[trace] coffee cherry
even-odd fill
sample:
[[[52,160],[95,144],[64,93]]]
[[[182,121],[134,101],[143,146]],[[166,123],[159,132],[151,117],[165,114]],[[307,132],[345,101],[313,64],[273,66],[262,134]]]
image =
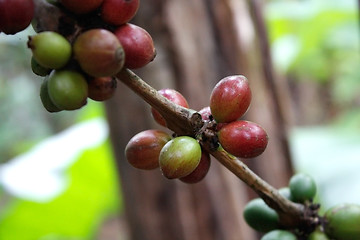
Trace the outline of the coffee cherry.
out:
[[[273,230],[264,235],[261,239],[262,240],[297,240],[297,236],[292,233],[288,231],[284,230]]]
[[[110,99],[114,94],[117,87],[117,81],[115,78],[111,77],[100,77],[96,78],[91,78],[88,82],[89,98],[96,101],[104,101]]]
[[[236,120],[245,114],[250,105],[251,99],[251,92],[248,80],[244,76],[240,75],[234,76],[229,76],[222,79],[218,82],[212,91],[210,98],[210,106],[211,112],[215,120],[220,123],[227,122],[231,122]]]
[[[278,190],[279,194],[286,198],[287,199],[291,201],[293,201],[290,189],[288,188],[290,187],[284,187],[282,188],[281,188]]]
[[[205,121],[208,121],[213,120],[210,107],[208,106],[209,107],[205,107],[199,111],[199,114],[203,117],[201,118]],[[216,131],[219,131],[222,127],[226,125],[228,123],[217,123],[216,126]]]
[[[316,192],[316,184],[313,178],[310,176],[306,174],[302,173],[299,173],[293,176],[292,176],[289,182],[289,186],[292,198],[293,201],[302,203],[308,200],[312,200],[315,196]]]
[[[28,46],[32,51],[34,59],[42,66],[46,68],[55,69],[59,69],[65,66],[68,62],[71,56],[72,52],[71,44],[61,35],[55,32],[47,31],[46,32],[42,32],[33,36],[30,36],[28,42]]]
[[[153,169],[159,167],[159,155],[161,150],[166,143],[171,140],[171,136],[165,132],[158,130],[146,130],[137,134],[133,137],[129,141],[125,149],[125,154],[128,161],[133,167],[140,169],[148,170]]]
[[[106,23],[118,26],[126,23],[132,19],[135,15],[139,7],[139,0],[104,0],[104,1],[101,8],[101,17]]]
[[[218,133],[219,141],[223,148],[228,152],[233,155],[237,157],[244,158],[252,158],[258,156],[263,153],[266,148],[268,142],[268,138],[267,134],[263,128],[259,125],[255,123],[248,121],[239,120],[234,122],[229,123],[222,127]]]
[[[39,76],[46,76],[50,74],[51,70],[52,69],[46,68],[44,67],[39,64],[34,58],[33,56],[31,59],[31,68],[34,74],[38,75]]]
[[[57,112],[61,111],[63,109],[58,108],[52,101],[49,95],[48,90],[48,77],[46,77],[41,85],[40,92],[40,98],[44,108],[50,113]]]
[[[316,230],[310,234],[307,240],[330,240],[330,238],[328,238],[328,236],[323,232],[319,230]]]
[[[115,30],[115,34],[124,48],[126,58],[125,62],[125,66],[130,69],[135,69],[143,67],[153,60],[156,54],[153,41],[149,33],[144,29],[138,26],[133,24],[129,23],[122,25]]]
[[[173,89],[162,89],[157,91],[159,92],[159,93],[174,103],[183,107],[188,108],[189,106],[184,96],[180,93]],[[161,115],[158,111],[153,108],[151,108],[151,112],[154,119],[157,123],[165,127],[166,127],[166,121]]]
[[[96,77],[103,77],[112,76],[119,72],[122,68],[124,64],[125,57],[123,49],[120,43],[116,37],[113,33],[107,30],[103,29],[93,29],[85,32],[80,35],[75,41],[73,46],[74,50],[74,57],[79,63],[83,71],[91,76]]]
[[[198,112],[201,116],[204,121],[209,121],[210,119],[211,114],[212,116],[211,111],[209,106],[208,106],[206,107],[205,107],[198,111]]]
[[[356,240],[360,239],[360,205],[354,204],[339,204],[327,210],[324,216],[325,218],[325,232],[329,237],[330,239],[349,240]]]
[[[79,63],[83,71],[91,76],[96,77],[105,77],[112,76],[119,72],[124,65],[125,58],[124,51],[119,41],[113,33],[107,30],[103,29],[92,29],[82,34],[75,40],[74,47],[74,57]]]
[[[248,225],[254,229],[255,230],[261,232],[266,232],[277,229],[279,226],[279,217],[276,211],[271,208],[260,198],[256,198],[247,203],[245,207],[243,212],[243,216]]]
[[[199,165],[195,168],[195,170],[188,175],[179,179],[182,180],[180,181],[191,184],[200,182],[207,174],[210,168],[211,162],[209,153],[203,150],[202,149],[202,153]]]
[[[73,110],[78,109],[85,105],[87,101],[88,91],[88,86],[84,76],[77,72],[65,70],[60,71],[54,71],[50,74],[48,82],[48,89],[49,95],[54,105],[60,109],[69,110]]]
[[[0,0],[0,32],[3,32],[7,34],[14,34],[23,30],[29,26],[31,22],[34,15],[34,4],[33,0]]]
[[[104,0],[60,0],[61,4],[66,8],[72,12],[78,14],[84,14],[89,13],[99,8],[103,1]]]
[[[161,151],[159,156],[159,160],[160,168],[164,176],[169,179],[179,178],[184,177],[188,175],[196,169],[199,164],[201,157],[201,148],[199,143],[193,138],[186,136],[180,136],[182,137],[177,137],[165,144]]]

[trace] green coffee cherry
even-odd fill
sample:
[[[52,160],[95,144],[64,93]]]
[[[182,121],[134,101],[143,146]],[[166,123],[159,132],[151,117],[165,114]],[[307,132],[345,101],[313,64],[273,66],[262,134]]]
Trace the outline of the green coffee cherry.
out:
[[[44,67],[37,62],[34,58],[33,56],[31,59],[31,68],[34,74],[38,75],[39,76],[46,76],[50,74],[51,70],[52,69],[46,68]]]
[[[180,136],[182,137],[177,137],[166,143],[162,149],[159,156],[159,162],[160,168],[164,176],[169,179],[180,178],[188,175],[195,170],[199,163],[201,158],[201,148],[199,143],[193,138],[186,136]]]
[[[307,240],[330,240],[327,236],[326,234],[319,230],[316,230],[310,234]]]
[[[261,240],[297,240],[297,237],[292,233],[288,231],[284,230],[274,230],[270,232],[269,232],[262,237]]]
[[[360,205],[354,204],[340,204],[333,207],[326,211],[324,216],[326,221],[325,222],[325,232],[331,239],[346,240],[360,240]]]
[[[266,232],[277,229],[279,226],[279,217],[276,211],[271,208],[260,198],[256,198],[247,203],[244,209],[243,214],[244,218],[248,225],[254,229],[255,230],[261,232]]]
[[[293,201],[292,198],[291,192],[289,188],[290,187],[285,187],[281,188],[278,190],[279,194],[286,198],[287,199],[291,201]]]
[[[65,66],[69,60],[71,56],[72,52],[71,44],[61,35],[55,32],[48,31],[42,32],[36,35],[29,37],[28,46],[32,51],[34,59],[42,66],[46,68],[55,69],[59,69]]]
[[[77,72],[65,70],[60,71],[54,71],[49,75],[48,89],[49,95],[52,101],[58,108],[66,110],[73,110],[81,108],[82,106],[86,104],[88,95],[88,86],[86,81],[83,75]]]
[[[302,173],[299,173],[293,176],[292,176],[289,182],[289,186],[291,194],[293,201],[298,202],[304,202],[308,200],[312,200],[315,197],[316,193],[316,184],[313,178],[310,176],[306,174]]]
[[[49,112],[53,113],[54,112],[58,112],[62,110],[56,106],[55,105],[52,101],[49,95],[48,90],[48,77],[46,77],[41,85],[40,94],[40,98],[43,105],[45,109]]]

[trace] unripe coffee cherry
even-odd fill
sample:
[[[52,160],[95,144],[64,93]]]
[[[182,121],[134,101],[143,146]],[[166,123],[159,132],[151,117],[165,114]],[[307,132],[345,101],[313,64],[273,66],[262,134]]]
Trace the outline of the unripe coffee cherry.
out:
[[[207,174],[210,168],[211,162],[209,153],[203,150],[202,149],[202,153],[199,165],[195,168],[195,170],[188,175],[179,179],[182,180],[180,181],[191,184],[200,182]]]
[[[34,14],[34,4],[33,0],[0,0],[0,32],[3,32],[7,34],[14,34],[23,30],[30,25]]]
[[[155,57],[156,53],[153,41],[149,33],[144,29],[138,26],[133,24],[128,23],[122,25],[115,30],[115,34],[119,40],[124,49],[126,58],[125,62],[125,66],[130,69],[135,69],[143,67],[153,60]]]
[[[184,96],[180,93],[173,89],[162,89],[157,91],[159,92],[159,93],[174,103],[183,107],[188,108],[189,106]],[[151,112],[154,119],[157,123],[165,127],[166,127],[166,121],[161,115],[158,111],[153,108],[151,108]]]
[[[49,75],[52,69],[51,69],[44,67],[37,62],[34,58],[33,56],[31,59],[31,68],[34,74],[38,75],[39,76],[45,76]]]
[[[325,216],[324,214],[325,220],[325,232],[329,237],[330,239],[349,240],[356,240],[360,239],[360,205],[354,204],[340,204],[333,207],[326,211]]]
[[[72,52],[71,44],[61,35],[55,32],[49,31],[45,31],[47,32],[42,32],[33,36],[30,36],[28,42],[28,46],[32,51],[34,59],[42,66],[46,68],[55,69],[59,69],[65,66],[68,62],[71,56]]]
[[[252,158],[258,156],[263,153],[266,148],[268,142],[268,138],[267,134],[263,128],[259,125],[255,123],[248,121],[244,121],[241,120],[229,123],[222,127],[218,133],[219,141],[222,147],[228,152],[233,155],[237,157],[244,158]]]
[[[290,189],[289,187],[285,187],[278,189],[279,194],[286,198],[287,199],[291,201],[293,201],[293,200]]]
[[[89,98],[96,101],[104,101],[110,99],[114,94],[117,87],[117,81],[115,78],[111,77],[100,77],[96,78],[91,78],[88,82]]]
[[[113,76],[121,70],[124,64],[125,58],[124,52],[122,47],[119,41],[113,33],[107,30],[103,29],[93,29],[85,32],[80,35],[75,41],[73,46],[74,56],[80,65],[83,71],[90,75],[90,76],[97,77]]]
[[[261,239],[262,240],[297,240],[297,239],[296,235],[295,235],[289,231],[283,230],[273,230],[264,235]]]
[[[135,15],[139,7],[139,0],[104,0],[104,1],[101,7],[101,17],[106,23],[118,26],[126,23],[132,19]]]
[[[243,212],[243,216],[247,224],[251,227],[257,231],[262,232],[266,232],[277,229],[279,226],[279,217],[276,211],[271,208],[260,198],[256,198],[247,203],[245,207]]]
[[[103,1],[104,0],[60,0],[61,4],[66,8],[72,12],[78,14],[84,14],[89,13],[99,8]]]
[[[229,122],[235,121],[245,114],[248,109],[250,105],[251,99],[251,92],[249,84],[247,78],[241,75],[234,76],[229,76],[222,79],[218,82],[212,91],[210,98],[210,106],[211,112],[215,120],[220,123]]]
[[[158,130],[146,130],[137,134],[131,138],[127,145],[125,149],[125,154],[128,161],[132,166],[139,169],[150,170],[159,167],[159,155],[161,150],[166,143],[171,140],[171,136],[165,132]]]
[[[316,230],[310,234],[307,240],[330,240],[330,238],[328,238],[328,236],[323,232],[319,230]]]
[[[193,138],[186,136],[180,136],[182,137],[177,137],[165,144],[160,153],[159,160],[160,168],[164,176],[169,179],[179,178],[184,177],[188,175],[195,170],[199,163],[201,158],[201,148],[199,143]]]
[[[60,109],[69,110],[73,110],[78,109],[85,105],[87,101],[88,93],[88,86],[86,81],[83,75],[77,72],[65,70],[60,71],[54,71],[50,74],[48,82],[48,89],[49,95],[54,105]]]
[[[303,203],[308,200],[312,200],[315,197],[316,193],[316,184],[314,180],[310,175],[302,173],[298,173],[291,177],[290,181],[289,182],[289,188],[291,193],[292,199],[292,201],[297,202]]]
[[[41,85],[40,94],[40,98],[44,108],[50,113],[57,112],[61,111],[63,109],[59,109],[52,101],[49,95],[48,90],[48,77],[45,77],[45,78],[42,84]]]

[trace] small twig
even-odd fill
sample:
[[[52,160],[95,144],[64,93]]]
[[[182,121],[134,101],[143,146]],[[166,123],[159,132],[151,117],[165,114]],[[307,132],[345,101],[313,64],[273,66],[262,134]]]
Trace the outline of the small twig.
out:
[[[290,227],[297,226],[303,219],[304,207],[303,205],[294,203],[281,196],[276,189],[264,181],[246,166],[242,161],[228,153],[220,147],[214,151],[212,147],[205,142],[201,142],[204,146],[206,150],[210,152],[218,161],[232,172],[257,193],[267,204],[278,212],[283,226],[286,227]],[[144,100],[161,113],[168,123],[168,128],[181,135],[186,135],[195,136],[203,124],[200,114],[193,110],[181,107],[173,103],[164,97],[134,73],[127,69],[125,69],[115,76],[124,83]]]
[[[127,69],[124,69],[116,75],[117,78],[131,89],[159,112],[164,118],[166,120],[167,126],[169,129],[175,132],[179,135],[183,135],[196,136],[197,132],[200,130],[203,125],[201,115],[194,110],[188,109],[181,106],[175,104],[163,96],[154,89],[133,72]]]
[[[284,227],[295,227],[300,225],[309,220],[305,216],[305,210],[303,205],[293,203],[280,195],[276,189],[264,181],[247,167],[241,160],[234,157],[221,148],[214,149],[214,144],[210,141],[200,141],[200,142],[206,150],[210,152],[216,159],[250,187],[271,207],[279,213],[280,219]],[[160,94],[133,72],[127,69],[124,69],[115,76],[144,100],[158,111],[165,118],[168,128],[179,135],[188,135],[194,137],[201,136],[200,131],[211,130],[213,129],[203,129],[204,122],[201,118],[200,114],[194,110],[185,108],[175,104]],[[67,19],[66,14],[56,7],[48,3],[44,0],[35,0],[36,11],[35,12],[35,18],[39,31],[58,31],[63,20]],[[78,33],[79,26],[75,24],[72,34]]]

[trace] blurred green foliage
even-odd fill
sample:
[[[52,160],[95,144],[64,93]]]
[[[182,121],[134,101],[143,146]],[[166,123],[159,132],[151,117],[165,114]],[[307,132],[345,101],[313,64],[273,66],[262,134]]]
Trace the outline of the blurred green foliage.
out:
[[[38,202],[16,197],[2,189],[0,184],[0,239],[13,240],[84,240],[97,239],[97,234],[101,226],[107,218],[117,216],[121,210],[122,203],[116,170],[110,142],[107,140],[97,146],[84,150],[80,157],[65,169],[60,169],[58,173],[67,184],[67,188],[52,200],[44,202]],[[89,100],[87,105],[78,111],[64,111],[57,113],[48,113],[42,106],[39,96],[40,86],[43,78],[32,74],[30,66],[31,52],[26,46],[27,36],[35,34],[30,26],[24,31],[15,35],[8,35],[0,34],[0,166],[18,155],[30,150],[37,144],[58,133],[76,124],[95,118],[104,118],[104,109],[103,104]]]
[[[79,159],[64,173],[69,182],[68,188],[60,195],[51,201],[44,203],[35,202],[21,199],[15,199],[7,204],[6,209],[0,212],[0,239],[17,240],[36,240],[48,235],[53,237],[48,239],[59,239],[60,236],[64,239],[96,239],[97,231],[105,218],[109,215],[114,215],[118,213],[119,209],[119,194],[116,174],[109,142],[107,141],[92,149],[85,150]]]
[[[340,107],[349,107],[349,105],[354,105],[358,106],[360,101],[359,95],[360,89],[360,59],[359,16],[357,2],[356,0],[321,0],[283,1],[270,1],[266,8],[266,16],[273,53],[274,61],[277,69],[286,74],[296,81],[315,81],[328,87],[333,102]]]

